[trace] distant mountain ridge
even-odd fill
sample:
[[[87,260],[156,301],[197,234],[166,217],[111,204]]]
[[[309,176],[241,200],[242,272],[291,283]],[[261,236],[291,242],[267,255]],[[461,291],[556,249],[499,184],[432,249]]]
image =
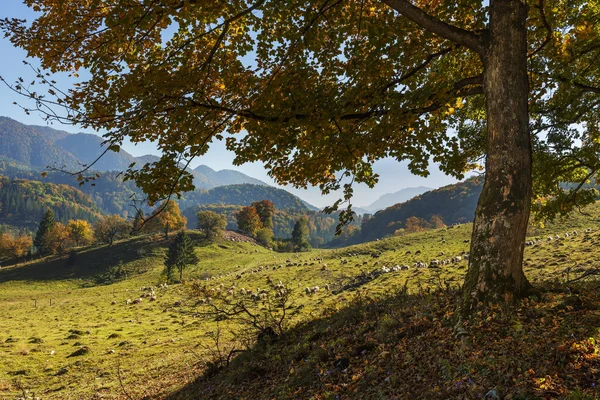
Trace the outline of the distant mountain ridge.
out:
[[[421,186],[417,187],[413,187],[402,189],[396,192],[392,193],[385,194],[381,196],[374,202],[367,206],[359,207],[370,212],[376,212],[387,208],[397,204],[405,202],[426,192],[433,190],[433,188]]]
[[[72,134],[49,127],[23,124],[10,118],[0,116],[0,157],[11,159],[27,167],[40,168],[54,167],[72,170],[80,169],[84,165],[89,165],[96,161],[91,169],[102,172],[126,170],[134,161],[139,166],[158,161],[159,157],[152,155],[147,155],[135,157],[122,149],[118,152],[108,151],[98,160],[99,156],[107,149],[102,146],[103,138],[93,134],[80,133]],[[207,166],[202,165],[193,170],[187,170],[194,176],[194,183],[197,188],[207,189],[234,184],[252,184],[268,186],[268,184],[237,171],[227,170],[216,171]]]
[[[205,165],[200,165],[193,170],[193,173],[200,174],[207,178],[207,185],[211,186],[206,188],[212,188],[220,186],[224,186],[240,184],[251,184],[265,186],[271,186],[264,182],[234,170],[226,169],[216,171]]]

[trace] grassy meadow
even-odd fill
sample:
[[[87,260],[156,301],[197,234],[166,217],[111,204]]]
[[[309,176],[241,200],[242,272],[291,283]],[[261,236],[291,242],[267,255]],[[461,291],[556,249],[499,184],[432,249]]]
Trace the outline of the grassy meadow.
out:
[[[81,249],[73,261],[65,257],[42,260],[0,269],[0,399],[36,398],[46,399],[237,398],[227,393],[200,395],[198,377],[202,376],[214,350],[214,332],[223,330],[223,340],[235,340],[240,328],[236,322],[202,319],[203,305],[190,296],[189,284],[178,284],[156,289],[157,301],[150,302],[146,296],[140,304],[125,304],[147,292],[143,288],[161,283],[166,240],[159,238],[143,237],[117,243],[111,247]],[[341,327],[361,296],[382,305],[400,293],[424,300],[431,293],[450,293],[460,285],[467,268],[466,260],[434,268],[414,268],[414,262],[448,259],[468,252],[471,226],[466,224],[385,239],[345,248],[293,254],[275,253],[249,241],[222,239],[210,244],[193,231],[199,263],[183,272],[186,280],[202,279],[209,288],[236,287],[236,296],[240,288],[257,290],[269,286],[267,279],[273,282],[282,281],[292,293],[288,328],[308,343],[312,340],[298,330],[325,323]],[[562,282],[598,268],[600,206],[588,208],[589,215],[578,215],[541,226],[532,226],[530,240],[543,239],[537,245],[526,247],[524,264],[527,276],[535,284],[564,288]],[[304,370],[294,361],[287,362],[281,356],[269,362],[295,377],[261,393],[252,385],[243,383],[239,398],[283,398],[409,398],[381,389],[356,397],[349,390],[366,376],[365,370],[348,377],[348,385],[305,382],[323,374],[318,365],[330,363],[333,370],[341,368],[339,354],[304,363]],[[409,265],[410,270],[384,273],[353,288],[342,290],[360,274],[395,265]],[[216,377],[215,385],[236,385],[240,378]],[[482,390],[471,389],[455,398],[476,398]],[[346,342],[340,337],[326,344],[344,346]],[[312,295],[305,293],[305,288],[319,286],[320,290]],[[453,381],[463,372],[456,370],[446,379]],[[449,395],[439,388],[423,398],[439,392],[442,399]],[[312,348],[299,351],[309,361]],[[362,353],[348,358],[351,362],[373,348],[366,348]],[[123,276],[119,280],[111,276],[117,268]],[[389,326],[378,320],[374,329]],[[307,390],[298,392],[288,388],[292,385]],[[417,320],[395,322],[409,326]],[[233,361],[241,363],[247,355],[243,354]],[[567,238],[564,234],[575,230],[579,232]],[[416,310],[420,303],[414,302],[411,309]],[[587,310],[588,316],[599,312]]]

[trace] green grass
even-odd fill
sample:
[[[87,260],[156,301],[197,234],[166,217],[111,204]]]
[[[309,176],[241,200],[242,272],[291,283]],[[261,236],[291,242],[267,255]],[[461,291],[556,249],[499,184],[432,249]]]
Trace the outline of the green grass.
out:
[[[197,306],[184,285],[173,285],[165,290],[157,290],[157,302],[149,302],[147,298],[139,305],[126,305],[126,300],[137,298],[143,293],[140,288],[160,283],[166,241],[155,238],[137,238],[107,247],[81,249],[77,256],[75,267],[67,267],[67,256],[0,269],[0,398],[14,398],[24,389],[44,399],[119,398],[167,395],[194,381],[198,374],[198,367],[207,356],[206,346],[210,343],[210,333],[216,329],[216,322],[199,319]],[[194,233],[200,263],[185,271],[184,276],[188,279],[212,276],[207,285],[254,289],[267,287],[267,277],[276,282],[280,280],[292,289],[296,309],[292,322],[298,326],[322,317],[325,310],[342,310],[355,302],[353,291],[327,292],[323,290],[312,296],[304,294],[304,287],[332,285],[336,289],[353,277],[385,265],[408,264],[411,270],[385,274],[364,285],[372,296],[384,298],[406,285],[410,294],[447,284],[459,287],[468,264],[464,261],[437,269],[413,269],[413,262],[449,258],[469,250],[470,224],[385,239],[341,249],[319,250],[298,254],[275,253],[251,243],[221,240],[215,243],[205,243]],[[597,225],[600,208],[594,205],[590,210],[591,216],[578,216],[531,230],[532,235],[543,237],[589,227],[596,229],[591,235],[580,233],[567,239],[555,240],[526,248],[524,265],[528,277],[534,282],[565,280],[565,268],[571,267],[570,277],[597,266],[600,237]],[[127,272],[127,279],[99,286],[97,277],[118,264]],[[91,351],[79,357],[67,357],[84,345]],[[370,255],[375,252],[382,252],[377,260]],[[288,267],[287,258],[297,265]],[[220,327],[232,328],[225,321]]]

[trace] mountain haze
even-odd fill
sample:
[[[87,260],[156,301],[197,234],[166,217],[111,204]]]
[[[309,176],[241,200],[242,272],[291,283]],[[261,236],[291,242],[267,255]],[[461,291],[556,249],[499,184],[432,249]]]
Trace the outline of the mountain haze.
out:
[[[371,204],[361,208],[371,212],[375,212],[393,206],[393,205],[405,202],[423,193],[433,190],[432,188],[421,186],[417,187],[414,187],[402,189],[396,192],[382,195],[381,197]]]
[[[118,152],[108,151],[97,161],[96,160],[107,148],[101,144],[105,141],[98,135],[83,133],[72,134],[45,126],[26,125],[7,117],[0,117],[0,157],[13,160],[21,165],[38,169],[44,169],[48,166],[62,168],[75,171],[96,161],[91,170],[102,172],[115,171],[123,171],[135,162],[137,167],[160,160],[158,156],[146,155],[139,157],[135,157],[123,149]],[[207,189],[234,184],[252,184],[268,186],[266,183],[234,170],[227,170],[216,171],[206,166],[202,165],[193,170],[188,170],[194,177],[194,183],[197,188]]]

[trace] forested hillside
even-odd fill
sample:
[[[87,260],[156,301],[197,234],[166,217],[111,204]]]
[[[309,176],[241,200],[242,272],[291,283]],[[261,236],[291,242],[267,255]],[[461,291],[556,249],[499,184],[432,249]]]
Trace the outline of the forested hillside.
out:
[[[238,205],[242,206],[249,205],[253,202],[267,199],[273,202],[276,209],[294,210],[304,212],[309,210],[298,197],[282,189],[267,186],[248,184],[240,184],[236,185],[220,186],[207,191],[200,191],[196,200],[198,205],[213,204],[221,204]]]
[[[362,225],[359,242],[364,242],[392,235],[399,229],[404,228],[407,218],[412,217],[428,220],[435,215],[439,216],[447,225],[472,221],[479,196],[481,192],[483,181],[482,177],[475,177],[462,182],[427,192],[406,202],[398,204],[378,212]]]
[[[18,179],[10,179],[0,175],[0,223],[12,226],[34,230],[47,208],[52,210],[57,221],[65,223],[73,219],[81,219],[90,222],[94,222],[100,217],[101,213],[94,201],[78,189],[65,185],[59,185],[51,183],[44,183],[37,181]]]
[[[53,129],[39,130],[38,127],[25,125],[6,117],[0,117],[0,157],[10,158],[23,165],[41,168],[45,168],[51,166],[74,168],[78,165],[78,161],[76,157],[53,143],[54,140],[64,137],[67,133],[63,135]]]
[[[92,168],[99,171],[122,171],[128,168],[131,163],[136,162],[137,158],[125,151],[114,152],[110,151],[106,152],[99,160],[96,159],[106,150],[106,146],[101,146],[104,141],[102,137],[92,134],[79,133],[77,134],[71,134],[57,140],[55,144],[77,157],[81,163],[88,165],[96,161]]]

